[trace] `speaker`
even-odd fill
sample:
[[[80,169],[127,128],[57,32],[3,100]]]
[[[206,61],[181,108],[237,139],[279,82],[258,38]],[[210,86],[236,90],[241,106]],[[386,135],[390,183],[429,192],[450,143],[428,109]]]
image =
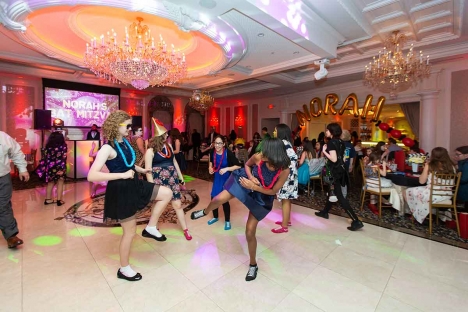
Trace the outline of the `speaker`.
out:
[[[132,124],[133,126],[142,127],[142,116],[132,116]]]
[[[52,121],[51,112],[52,111],[48,110],[35,109],[34,112],[34,129],[45,129],[50,130],[52,127]]]

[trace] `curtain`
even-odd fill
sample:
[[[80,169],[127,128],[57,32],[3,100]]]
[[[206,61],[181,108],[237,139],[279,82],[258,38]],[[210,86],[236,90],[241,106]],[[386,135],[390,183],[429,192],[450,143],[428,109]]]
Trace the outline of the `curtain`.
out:
[[[414,102],[410,103],[404,103],[400,104],[400,106],[412,130],[412,131],[417,138],[419,138],[419,134],[420,114],[420,103],[418,102]]]

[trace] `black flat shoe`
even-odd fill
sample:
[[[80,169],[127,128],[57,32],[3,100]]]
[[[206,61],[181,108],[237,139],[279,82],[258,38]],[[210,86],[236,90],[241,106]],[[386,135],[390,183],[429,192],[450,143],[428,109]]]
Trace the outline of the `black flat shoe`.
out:
[[[65,202],[61,200],[58,200],[57,202],[57,206],[61,206],[65,204]]]
[[[358,220],[359,221],[354,221],[352,222],[350,227],[347,227],[347,229],[351,231],[355,231],[360,229],[364,226],[362,222]]]
[[[256,279],[258,270],[258,266],[257,265],[251,266],[253,265],[250,265],[249,270],[246,276],[245,280],[247,281],[251,281]]]
[[[142,279],[142,275],[139,273],[138,273],[132,277],[128,277],[122,273],[121,274],[120,268],[117,273],[117,277],[121,279],[124,279],[128,281],[138,281]]]
[[[55,204],[56,202],[54,200],[50,199],[45,199],[44,204],[45,205]]]
[[[163,233],[161,237],[156,237],[158,236],[153,235],[146,231],[146,230],[145,228],[142,232],[142,235],[143,237],[152,238],[158,241],[166,241],[167,239],[165,235]]]
[[[329,219],[329,215],[328,213],[323,211],[318,211],[320,212],[315,212],[315,215],[322,218],[327,219]]]

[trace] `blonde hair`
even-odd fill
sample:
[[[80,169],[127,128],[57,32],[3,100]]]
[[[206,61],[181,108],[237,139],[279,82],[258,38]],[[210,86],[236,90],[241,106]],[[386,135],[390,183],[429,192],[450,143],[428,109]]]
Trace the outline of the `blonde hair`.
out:
[[[351,135],[349,131],[347,130],[343,130],[341,136],[341,140],[344,141],[350,141],[351,139]]]
[[[104,136],[108,141],[110,145],[114,146],[114,140],[120,135],[119,132],[119,124],[120,124],[131,118],[131,116],[127,113],[126,112],[121,110],[119,110],[112,112],[107,118],[102,127]]]
[[[150,139],[148,143],[148,148],[152,148],[154,153],[162,151],[162,149],[165,144],[163,135],[159,136],[156,136]]]

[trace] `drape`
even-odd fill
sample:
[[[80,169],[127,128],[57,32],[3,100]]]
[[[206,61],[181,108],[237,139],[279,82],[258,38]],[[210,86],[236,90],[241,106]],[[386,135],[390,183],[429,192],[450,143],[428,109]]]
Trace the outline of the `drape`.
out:
[[[417,138],[419,138],[419,134],[420,114],[420,103],[418,102],[413,102],[409,103],[404,103],[400,104],[400,106],[410,126],[412,131]]]

